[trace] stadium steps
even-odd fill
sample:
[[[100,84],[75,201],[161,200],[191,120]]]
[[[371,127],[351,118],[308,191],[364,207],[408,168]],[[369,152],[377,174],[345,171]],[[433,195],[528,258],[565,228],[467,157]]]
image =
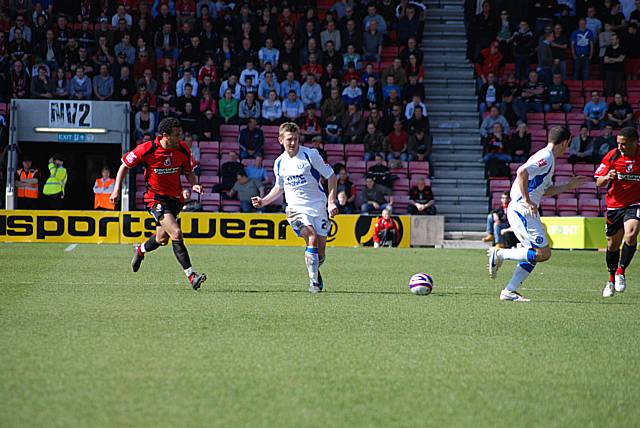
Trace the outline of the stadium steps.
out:
[[[422,44],[426,72],[424,82],[431,128],[434,139],[432,159],[433,173],[432,184],[439,214],[444,214],[447,241],[456,241],[475,233],[482,233],[485,229],[488,204],[484,166],[480,161],[482,150],[478,129],[479,124],[473,67],[466,59],[466,43],[462,3],[458,0],[427,0],[427,18]],[[476,241],[459,245],[477,245]],[[450,247],[457,246],[449,242]]]

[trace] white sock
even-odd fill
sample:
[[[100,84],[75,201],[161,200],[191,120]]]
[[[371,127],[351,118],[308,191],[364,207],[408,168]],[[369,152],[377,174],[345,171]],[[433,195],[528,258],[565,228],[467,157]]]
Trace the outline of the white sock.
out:
[[[146,253],[145,243],[141,243],[143,244],[140,244],[139,248],[141,253]]]
[[[505,290],[510,291],[516,291],[519,287],[528,277],[535,266],[527,262],[522,262],[517,265],[510,281],[506,286]]]
[[[191,276],[193,272],[193,268],[191,267],[189,268],[184,270],[185,275],[189,278]]]
[[[498,257],[504,260],[527,261],[528,252],[530,248],[522,247],[520,248],[500,249],[497,253]]]
[[[312,247],[307,247],[305,254],[305,262],[307,267],[308,273],[310,280],[314,283],[318,283],[319,255],[318,257],[317,249]]]

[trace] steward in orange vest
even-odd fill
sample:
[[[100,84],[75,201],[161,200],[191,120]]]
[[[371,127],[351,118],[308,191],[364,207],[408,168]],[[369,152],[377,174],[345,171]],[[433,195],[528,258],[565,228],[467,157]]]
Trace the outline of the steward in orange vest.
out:
[[[102,172],[102,177],[96,179],[93,189],[95,196],[94,209],[99,209],[114,210],[116,206],[110,202],[109,198],[114,189],[116,179],[110,178],[110,169],[107,167],[103,167]]]
[[[39,187],[39,182],[40,174],[38,170],[32,167],[32,160],[25,155],[22,162],[23,168],[16,170],[17,175],[16,184],[17,207],[20,209],[38,209]]]

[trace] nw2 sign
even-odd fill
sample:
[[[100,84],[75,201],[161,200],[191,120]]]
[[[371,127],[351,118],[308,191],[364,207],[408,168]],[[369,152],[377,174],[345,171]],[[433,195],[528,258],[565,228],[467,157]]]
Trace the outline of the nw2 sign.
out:
[[[49,101],[49,127],[58,128],[92,128],[92,102],[88,101],[57,101]]]

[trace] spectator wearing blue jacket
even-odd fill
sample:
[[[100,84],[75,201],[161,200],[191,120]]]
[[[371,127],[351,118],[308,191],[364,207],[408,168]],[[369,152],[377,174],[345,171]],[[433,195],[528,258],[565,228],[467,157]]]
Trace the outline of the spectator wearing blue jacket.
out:
[[[259,50],[258,55],[261,67],[264,68],[266,63],[270,63],[274,67],[278,67],[279,57],[280,51],[273,47],[273,42],[272,38],[267,38],[265,42],[265,46]]]
[[[342,99],[345,105],[354,104],[360,105],[362,101],[362,91],[357,83],[357,78],[353,77],[350,81],[349,85],[343,90],[342,95]]]
[[[309,104],[320,105],[322,101],[322,89],[319,84],[316,83],[316,80],[314,75],[310,73],[307,76],[306,82],[302,85],[301,90],[301,101],[306,109]]]
[[[589,130],[594,129],[602,129],[605,125],[605,119],[608,107],[605,101],[600,99],[599,91],[593,91],[591,100],[585,104],[583,112],[586,126]]]
[[[279,95],[283,98],[287,96],[291,90],[295,91],[296,95],[300,98],[300,93],[301,87],[300,83],[295,79],[295,75],[293,71],[289,70],[286,75],[286,79],[280,85],[280,93]]]
[[[84,74],[84,69],[81,65],[76,68],[76,75],[71,79],[70,84],[70,99],[85,99],[90,100],[92,97],[92,83],[90,78]]]
[[[280,124],[283,112],[282,105],[281,101],[278,99],[275,91],[271,90],[268,97],[262,104],[262,125],[278,125]]]
[[[280,94],[280,89],[281,91],[280,85],[274,80],[272,71],[265,74],[265,80],[260,83],[258,90],[258,97],[260,101],[264,101],[268,98],[271,91],[275,91],[278,97]]]

